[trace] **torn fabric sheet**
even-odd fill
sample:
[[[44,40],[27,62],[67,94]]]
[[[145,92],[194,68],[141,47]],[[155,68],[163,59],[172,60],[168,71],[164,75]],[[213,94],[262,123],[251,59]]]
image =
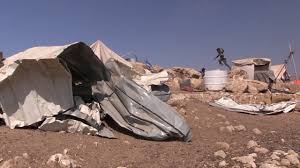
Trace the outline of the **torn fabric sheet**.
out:
[[[234,101],[230,98],[226,97],[222,97],[222,98],[212,103],[209,104],[212,106],[213,106],[225,109],[225,110],[238,112],[252,114],[271,114],[282,113],[287,113],[293,110],[296,106],[296,102],[291,101],[276,103],[268,105],[252,104],[239,104]]]
[[[64,111],[74,106],[73,101],[71,75],[59,62],[58,60],[52,59],[44,59],[42,60],[22,60],[5,66],[1,68],[0,83],[0,99],[4,120],[7,126],[11,128],[27,126],[40,121],[47,117],[55,115],[62,111]]]
[[[151,85],[160,85],[167,81],[169,79],[167,71],[166,70],[158,73],[155,73],[143,75],[139,77],[134,79],[134,80],[137,84],[141,86],[149,92],[151,92]]]
[[[91,109],[87,106],[83,104],[80,104],[76,110],[69,110],[61,114],[59,114],[55,116],[47,118],[38,128],[44,131],[51,131],[55,132],[64,131],[70,133],[80,133],[90,135],[95,135],[108,138],[115,138],[113,134],[109,129],[104,126],[101,120],[100,112],[97,108],[93,109]],[[79,99],[78,98],[76,103],[77,103],[81,100]],[[99,109],[101,107],[98,105]],[[95,104],[98,104],[98,103],[95,102]]]
[[[104,137],[109,138],[115,138],[113,134],[110,130],[105,127],[101,127],[101,129],[99,130],[80,121],[74,119],[62,118],[61,119],[56,117],[50,117],[46,119],[39,127],[40,130],[47,131],[57,132],[64,131],[68,133],[79,133],[88,135],[92,135]]]
[[[0,70],[0,101],[3,112],[3,117],[7,126],[11,128],[28,126],[37,122],[41,121],[46,118],[67,110],[74,106],[72,90],[79,84],[84,84],[104,80],[109,80],[110,76],[104,65],[93,52],[90,47],[81,42],[63,46],[45,47],[35,47],[24,51],[10,57],[5,60],[5,65]],[[71,86],[73,82],[74,87]]]

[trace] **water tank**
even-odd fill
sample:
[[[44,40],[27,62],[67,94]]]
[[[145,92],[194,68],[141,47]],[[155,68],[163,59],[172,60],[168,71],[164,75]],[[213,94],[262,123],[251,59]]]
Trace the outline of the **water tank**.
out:
[[[207,71],[205,72],[204,81],[206,90],[213,91],[219,91],[223,89],[224,88],[227,81],[227,71],[225,70],[210,70],[212,71]]]

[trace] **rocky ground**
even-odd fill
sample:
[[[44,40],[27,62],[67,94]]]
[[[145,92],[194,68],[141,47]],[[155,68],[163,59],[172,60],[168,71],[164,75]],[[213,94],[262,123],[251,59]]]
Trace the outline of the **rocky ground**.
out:
[[[4,126],[0,126],[0,164],[1,168],[8,167],[30,167],[34,168],[45,167],[90,167],[88,168],[110,167],[114,168],[119,167],[197,167],[201,168],[210,167],[254,167],[268,168],[285,167],[300,167],[299,161],[300,143],[300,112],[295,112],[270,116],[255,116],[233,112],[229,112],[209,106],[192,97],[188,99],[183,99],[172,104],[186,119],[192,128],[193,138],[192,142],[186,143],[177,141],[157,142],[138,139],[122,133],[114,132],[118,137],[118,139],[107,139],[85,135],[48,132],[43,132],[38,130],[22,129],[11,130]]]

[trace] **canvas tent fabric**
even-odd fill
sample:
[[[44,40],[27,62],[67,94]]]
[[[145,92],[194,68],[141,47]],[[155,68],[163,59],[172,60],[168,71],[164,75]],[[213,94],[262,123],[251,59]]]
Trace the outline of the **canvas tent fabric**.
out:
[[[285,80],[285,73],[287,73],[287,70],[285,65],[283,64],[279,64],[277,65],[273,65],[272,64],[271,69],[274,73],[276,79],[277,77],[277,80]]]
[[[96,55],[91,48],[82,42],[72,44],[59,47],[36,47],[17,54],[7,59],[5,66],[0,69],[0,102],[6,125],[11,128],[29,126],[33,124],[38,124],[41,130],[76,132],[89,132],[96,135],[107,137],[113,137],[112,132],[104,126],[102,120],[99,120],[99,113],[104,116],[106,114],[110,116],[122,127],[141,137],[154,140],[163,140],[172,138],[187,141],[191,141],[191,134],[190,129],[184,118],[177,113],[173,108],[164,103],[131,80],[124,76],[115,60],[111,59],[106,63],[107,68]],[[81,104],[87,101],[92,101],[100,104],[96,111],[90,112],[85,112],[80,107],[80,102],[74,92],[79,90],[86,95],[85,99],[80,100]]]
[[[71,109],[67,111],[54,116],[46,118],[43,122],[38,128],[41,130],[46,131],[51,131],[55,132],[64,131],[68,133],[80,133],[90,135],[94,135],[109,138],[115,138],[113,133],[107,128],[104,126],[101,120],[101,113],[97,108],[93,109],[91,109],[83,103],[80,97],[79,99],[80,99],[82,103],[79,104],[77,109]],[[77,105],[78,102],[78,97],[75,97],[75,101]]]
[[[74,106],[72,90],[72,82],[80,82],[82,83],[103,80],[109,80],[106,70],[103,64],[84,43],[74,43],[74,44],[57,47],[38,47],[32,48],[12,56],[5,60],[5,64],[0,70],[1,71],[0,78],[0,99],[1,107],[4,112],[3,117],[7,125],[11,128],[27,126],[40,121],[47,117],[55,115]]]
[[[62,46],[39,47],[35,47],[28,49],[23,52],[18,53],[6,59],[4,63],[5,65],[9,65],[19,60],[29,60],[56,59],[60,61],[64,65],[66,69],[71,71],[72,76],[72,80],[81,81],[90,81],[88,82],[103,80],[109,80],[108,72],[105,68],[103,63],[101,62],[90,48],[90,47],[85,44],[81,42],[76,42],[78,43],[74,43]]]
[[[151,85],[160,85],[167,81],[168,81],[169,77],[168,72],[164,70],[158,73],[152,73],[143,75],[137,78],[133,79],[134,81],[145,89],[149,92],[151,92]]]
[[[99,40],[98,40],[90,46],[91,48],[101,61],[105,64],[111,59],[112,59],[118,63],[119,63],[128,67],[132,68],[132,67],[131,63],[127,61],[123,58],[117,54],[109,48],[102,42]]]
[[[57,60],[49,59],[44,59],[42,60],[22,60],[11,64],[1,68],[0,79],[0,100],[2,109],[4,112],[3,117],[7,125],[11,128],[27,126],[35,123],[48,116],[51,116],[68,109],[73,106],[71,80],[71,76]]]
[[[283,102],[271,104],[270,105],[252,104],[239,104],[234,101],[230,98],[227,97],[223,97],[219,99],[212,103],[209,104],[212,106],[219,107],[225,109],[229,111],[239,112],[244,113],[257,115],[258,114],[262,115],[267,115],[281,113],[287,113],[293,110],[296,106],[296,102],[292,101]]]
[[[37,60],[42,59],[52,59],[56,58],[59,54],[63,52],[63,50],[73,44],[68,44],[70,45],[58,46],[39,47],[34,47],[18,53],[5,59],[4,62],[5,65],[8,65],[14,63],[15,61],[27,59],[33,59]]]

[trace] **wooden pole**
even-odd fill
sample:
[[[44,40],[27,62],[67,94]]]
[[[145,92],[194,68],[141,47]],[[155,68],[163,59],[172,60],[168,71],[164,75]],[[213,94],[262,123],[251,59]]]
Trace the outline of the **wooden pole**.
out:
[[[295,62],[294,58],[294,54],[291,55],[291,56],[294,69],[296,77],[295,81],[296,80],[298,80],[298,75]]]

